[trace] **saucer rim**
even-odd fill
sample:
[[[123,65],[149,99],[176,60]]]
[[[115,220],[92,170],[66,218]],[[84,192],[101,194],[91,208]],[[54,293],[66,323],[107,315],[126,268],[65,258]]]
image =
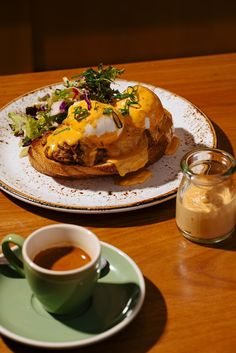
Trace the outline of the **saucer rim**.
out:
[[[146,290],[145,282],[144,277],[140,269],[133,259],[131,258],[124,252],[118,248],[112,245],[102,241],[100,241],[102,247],[109,248],[124,258],[131,265],[135,272],[138,277],[139,284],[140,290],[140,295],[136,304],[130,315],[129,313],[123,320],[111,328],[102,333],[100,333],[92,337],[81,340],[76,341],[58,342],[52,342],[36,340],[28,338],[23,337],[20,335],[13,333],[9,330],[0,325],[0,334],[17,342],[33,347],[55,349],[64,349],[80,347],[94,344],[102,341],[112,336],[120,331],[124,328],[136,317],[140,310],[143,304],[145,296]],[[0,253],[0,258],[2,255]]]

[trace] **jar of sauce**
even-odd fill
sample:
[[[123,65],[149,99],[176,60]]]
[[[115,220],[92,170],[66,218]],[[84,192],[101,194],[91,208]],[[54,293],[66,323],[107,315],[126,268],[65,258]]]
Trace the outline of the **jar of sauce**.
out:
[[[219,242],[230,236],[234,230],[236,215],[236,190],[233,178],[232,176],[236,168],[236,162],[232,155],[224,151],[217,149],[203,148],[191,151],[184,156],[181,161],[181,167],[183,175],[177,194],[176,203],[176,222],[178,227],[184,236],[193,241],[206,244]]]

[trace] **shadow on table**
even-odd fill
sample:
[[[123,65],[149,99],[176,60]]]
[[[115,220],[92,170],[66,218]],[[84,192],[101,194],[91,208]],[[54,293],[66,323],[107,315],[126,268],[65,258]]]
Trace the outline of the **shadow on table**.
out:
[[[32,205],[27,204],[5,193],[5,196],[12,202],[16,204],[20,207],[25,209],[26,211],[51,220],[62,223],[68,223],[80,225],[86,227],[88,226],[101,228],[108,227],[113,228],[137,226],[162,222],[166,221],[175,217],[175,198],[164,202],[160,204],[137,210],[107,214],[81,214],[65,212],[61,212],[42,208]]]
[[[232,233],[230,237],[223,241],[215,244],[200,244],[205,247],[217,249],[221,250],[232,251],[236,251],[236,228],[233,233]]]
[[[211,123],[213,124],[217,137],[217,148],[224,150],[228,152],[233,155],[234,155],[234,153],[232,145],[230,141],[224,131],[214,122]]]
[[[146,297],[141,311],[131,324],[127,326],[124,330],[101,343],[85,347],[80,347],[76,349],[66,350],[69,353],[95,353],[93,351],[105,353],[118,353],[122,352],[137,353],[145,353],[151,349],[158,341],[163,333],[164,332],[167,320],[167,307],[164,298],[158,288],[149,280],[145,277],[146,289]],[[15,342],[7,338],[3,338],[3,340],[8,347],[15,353],[48,353],[53,351],[30,347]],[[62,352],[57,350],[53,352]]]

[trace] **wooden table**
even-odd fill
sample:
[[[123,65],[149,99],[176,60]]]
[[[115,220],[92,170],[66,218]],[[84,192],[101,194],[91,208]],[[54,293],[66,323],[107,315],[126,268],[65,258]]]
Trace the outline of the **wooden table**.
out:
[[[121,249],[134,259],[145,277],[147,293],[143,308],[135,320],[121,332],[104,342],[73,351],[90,353],[95,351],[105,353],[116,352],[143,353],[147,352],[166,353],[205,353],[233,353],[236,348],[236,255],[236,239],[235,234],[223,244],[215,247],[200,246],[184,239],[177,230],[175,222],[175,200],[141,210],[111,215],[79,215],[56,212],[31,206],[2,193],[0,197],[0,237],[15,230],[25,237],[35,229],[44,225],[60,222],[74,223],[87,227],[95,232],[99,238]],[[148,83],[165,88],[187,98],[207,114],[214,123],[220,147],[232,153],[236,146],[236,54],[222,55],[137,63],[118,66],[126,68],[124,78]],[[1,92],[0,99],[1,106],[23,93],[41,86],[60,81],[62,76],[80,72],[78,69],[0,77]],[[24,346],[3,337],[0,343],[0,353],[17,352],[37,352],[41,350]]]

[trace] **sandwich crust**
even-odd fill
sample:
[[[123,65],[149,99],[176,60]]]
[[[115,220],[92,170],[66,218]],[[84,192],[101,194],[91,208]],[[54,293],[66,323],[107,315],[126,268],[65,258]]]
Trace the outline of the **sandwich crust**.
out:
[[[83,166],[76,164],[72,164],[62,163],[48,158],[45,153],[43,139],[44,141],[45,136],[33,141],[30,147],[29,152],[29,159],[31,164],[35,169],[41,173],[45,174],[52,177],[81,179],[102,176],[116,175],[119,174],[114,164],[109,162],[95,165],[91,167]],[[164,154],[167,147],[169,143],[168,130],[168,134],[164,132],[158,140],[154,140],[151,135],[147,132],[148,144],[148,161],[146,165],[152,164],[159,160]],[[51,133],[46,133],[47,135]]]
[[[73,178],[80,179],[99,176],[118,174],[116,167],[113,164],[109,163],[95,165],[92,167],[82,166],[78,164],[74,164],[62,163],[48,158],[45,153],[44,148],[43,138],[38,138],[33,141],[28,152],[31,165],[38,171],[49,176],[55,177],[68,178]],[[50,135],[47,132],[46,135]]]

